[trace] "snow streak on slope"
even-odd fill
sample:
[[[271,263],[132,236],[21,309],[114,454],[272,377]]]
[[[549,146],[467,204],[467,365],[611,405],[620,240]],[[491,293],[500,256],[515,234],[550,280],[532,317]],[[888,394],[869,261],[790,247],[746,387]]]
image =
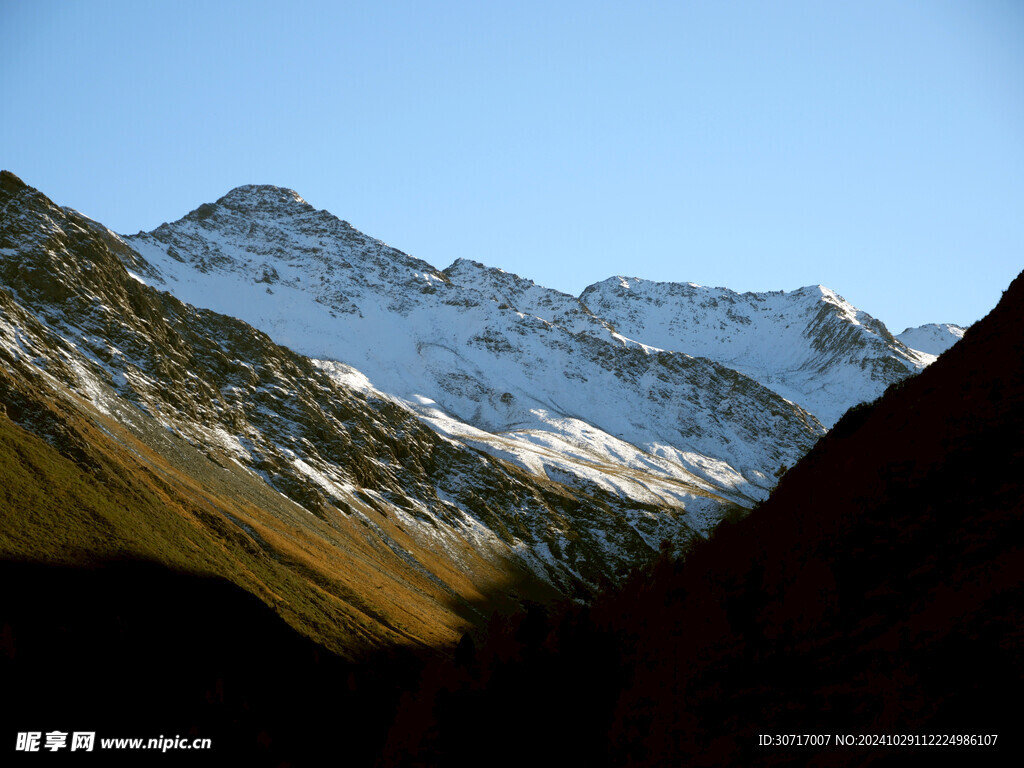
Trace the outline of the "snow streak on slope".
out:
[[[247,185],[151,233],[125,238],[143,259],[124,258],[127,268],[185,301],[240,318],[270,334],[277,341],[314,358],[341,362],[359,371],[376,391],[390,393],[415,410],[434,428],[562,482],[600,486],[645,503],[658,498],[679,506],[704,504],[708,493],[745,505],[764,495],[779,465],[793,462],[823,431],[815,419],[756,382],[714,362],[629,341],[573,298],[472,262],[458,262],[443,272],[365,235],[326,212],[316,210],[289,189]]]
[[[924,368],[934,357],[914,351],[893,336],[880,321],[859,310],[824,286],[808,286],[794,291],[739,294],[724,288],[709,288],[690,283],[662,283],[633,278],[616,277],[590,286],[581,294],[580,301],[624,335],[658,347],[703,356],[746,374],[817,416],[828,427],[853,405],[879,396],[888,385]]]

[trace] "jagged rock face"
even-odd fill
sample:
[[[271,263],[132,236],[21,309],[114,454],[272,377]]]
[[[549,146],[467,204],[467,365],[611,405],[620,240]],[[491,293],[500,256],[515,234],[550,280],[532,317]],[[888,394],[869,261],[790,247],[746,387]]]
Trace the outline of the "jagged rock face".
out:
[[[743,293],[685,283],[662,283],[632,278],[617,277],[592,285],[579,298],[591,311],[612,323],[620,333],[653,346],[703,356],[741,372],[808,410],[829,427],[851,406],[876,398],[891,384],[916,373],[935,358],[895,338],[880,321],[859,310],[824,286],[809,286],[791,292]]]
[[[475,262],[459,261],[443,272],[356,231],[327,212],[315,210],[289,189],[241,186],[219,200],[153,232],[125,238],[142,259],[124,262],[144,280],[165,288],[187,302],[237,316],[299,352],[326,361],[322,367],[352,385],[397,397],[438,431],[513,462],[534,473],[584,489],[596,488],[634,502],[686,509],[701,528],[716,519],[723,499],[746,506],[766,494],[780,465],[793,463],[824,431],[813,417],[754,381],[712,361],[651,348],[622,337],[578,300]]]
[[[611,338],[624,343],[625,338],[617,335],[609,323],[595,315],[576,297],[537,285],[531,281],[497,268],[488,267],[478,262],[465,259],[458,259],[442,273],[454,284],[477,293],[485,300],[495,301],[500,305],[516,308],[519,312],[535,316],[564,328],[572,333],[587,332],[602,338]]]

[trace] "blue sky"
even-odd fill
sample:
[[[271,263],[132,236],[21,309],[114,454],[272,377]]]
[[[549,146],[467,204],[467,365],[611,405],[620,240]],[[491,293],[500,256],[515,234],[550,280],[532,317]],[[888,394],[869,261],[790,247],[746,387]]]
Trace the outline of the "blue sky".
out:
[[[970,323],[986,313],[1024,264],[1024,5],[1014,2],[395,2],[117,2],[0,0],[0,164],[52,197],[124,233],[152,229],[245,182],[285,185],[374,236],[443,268],[458,257],[473,258],[574,294],[593,282],[618,274],[752,290],[785,290],[822,282],[897,331],[931,321]]]

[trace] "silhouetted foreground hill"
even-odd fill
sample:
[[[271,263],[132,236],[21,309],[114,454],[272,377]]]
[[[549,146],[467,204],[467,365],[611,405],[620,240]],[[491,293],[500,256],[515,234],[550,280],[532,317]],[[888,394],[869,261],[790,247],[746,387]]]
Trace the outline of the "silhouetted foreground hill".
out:
[[[0,672],[4,701],[2,764],[125,765],[314,765],[333,755],[331,763],[357,766],[372,765],[402,690],[415,680],[420,664],[411,653],[399,650],[368,656],[359,664],[345,661],[297,633],[259,599],[225,580],[176,572],[161,565],[134,560],[83,568],[7,562],[0,565],[3,596],[0,602]],[[102,750],[102,738],[210,738],[210,750]],[[69,733],[63,751],[16,752],[17,732]],[[70,751],[71,732],[96,732],[94,752]]]
[[[509,762],[596,765],[895,764],[954,761],[991,764],[1019,751],[1024,637],[1024,568],[1021,564],[1024,455],[1024,277],[1017,277],[994,312],[969,330],[964,340],[921,375],[893,387],[872,405],[853,409],[782,481],[771,499],[740,522],[722,525],[713,537],[674,562],[668,558],[589,607],[535,608],[511,621],[495,620],[477,649],[465,639],[454,664],[426,671],[419,696],[406,698],[392,733],[385,764],[476,765],[489,753]],[[835,735],[999,734],[996,747],[835,746]],[[829,734],[830,748],[759,746],[760,734]]]

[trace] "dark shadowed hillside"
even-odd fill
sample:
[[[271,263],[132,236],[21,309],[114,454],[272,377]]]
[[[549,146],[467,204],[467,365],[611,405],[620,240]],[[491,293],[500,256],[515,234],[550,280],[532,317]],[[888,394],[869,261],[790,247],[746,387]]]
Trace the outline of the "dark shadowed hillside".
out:
[[[406,765],[413,754],[422,765],[470,765],[490,749],[522,762],[534,759],[589,765],[895,764],[946,759],[992,764],[1020,746],[1024,573],[1021,564],[1024,454],[1024,277],[1017,277],[996,309],[924,374],[892,387],[874,404],[853,409],[782,481],[771,499],[740,522],[722,524],[711,540],[630,579],[625,587],[585,608],[535,609],[511,621],[495,619],[485,637],[463,641],[454,664],[426,672],[420,697],[407,699],[392,735],[387,764]],[[757,746],[759,734],[1000,734],[995,748],[911,747],[782,748]]]
[[[198,577],[148,562],[126,560],[88,568],[0,562],[4,593],[0,606],[0,672],[5,698],[3,764],[36,765],[315,765],[331,754],[349,766],[372,765],[401,692],[414,679],[420,662],[406,650],[365,655],[360,664],[348,662],[297,633],[254,596],[222,579]],[[97,740],[93,751],[20,752],[14,751],[17,732],[95,732]],[[103,738],[159,738],[210,739],[209,750],[163,752],[101,748]]]

